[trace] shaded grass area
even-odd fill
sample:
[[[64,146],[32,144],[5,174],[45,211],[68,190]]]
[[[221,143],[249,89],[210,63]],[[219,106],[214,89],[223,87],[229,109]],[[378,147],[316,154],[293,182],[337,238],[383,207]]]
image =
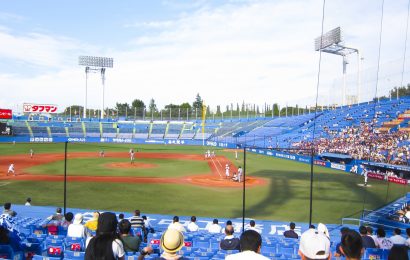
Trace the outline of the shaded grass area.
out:
[[[113,163],[125,163],[126,165],[130,164],[129,158],[76,158],[67,160],[67,173],[71,176],[79,176],[83,175],[94,176],[127,176],[150,177],[162,177],[169,178],[185,176],[189,175],[209,173],[210,171],[209,167],[206,161],[179,160],[171,159],[163,159],[137,158],[134,163],[144,163],[153,164],[155,168],[139,168],[138,166],[134,166],[131,168],[115,168],[107,167],[108,164]],[[62,175],[64,174],[64,160],[32,167],[26,170],[31,174]]]
[[[96,209],[125,211],[129,212],[138,208],[148,213],[191,215],[234,218],[242,216],[242,189],[207,187],[171,184],[73,183],[68,183],[68,207],[74,207]],[[305,222],[309,221],[310,165],[248,153],[246,164],[246,174],[266,178],[269,184],[263,186],[246,188],[246,217],[272,220]],[[404,195],[408,190],[407,186],[369,179],[369,187],[360,186],[364,179],[355,175],[320,167],[314,167],[313,190],[313,222],[340,223],[341,218],[346,216],[359,217],[362,209],[376,209]],[[16,181],[11,181],[10,185],[0,186],[0,202],[9,201],[22,204],[27,196],[33,197],[33,205],[62,205],[63,183],[51,183]],[[141,146],[136,145],[137,149],[148,152],[203,153],[205,149],[197,147],[153,145]],[[202,167],[209,169],[207,165],[194,166],[183,160],[177,168],[173,160],[161,160],[164,164],[169,163],[170,168],[184,169],[177,172],[149,172],[145,168],[142,176],[176,176],[187,168],[191,175],[193,167],[198,167],[198,172],[202,172]],[[69,166],[69,172],[85,172],[89,175],[102,175],[100,170],[88,168],[100,167],[98,159],[91,162],[86,159],[75,159],[77,166]],[[102,147],[107,151],[128,151],[129,145],[91,145],[75,144],[71,151],[97,151]],[[216,149],[218,155],[223,155],[230,159],[236,166],[242,165],[243,154],[239,152],[239,160],[235,161],[234,152]],[[31,171],[47,171],[61,174],[63,169],[61,162],[57,162],[50,170],[34,167]],[[62,144],[50,144],[35,149],[46,152],[53,152],[61,148]],[[135,173],[119,170],[102,174],[123,175]],[[7,149],[0,145],[0,154],[5,154]],[[30,145],[21,146],[20,151],[26,151]],[[140,161],[150,163],[148,158]]]

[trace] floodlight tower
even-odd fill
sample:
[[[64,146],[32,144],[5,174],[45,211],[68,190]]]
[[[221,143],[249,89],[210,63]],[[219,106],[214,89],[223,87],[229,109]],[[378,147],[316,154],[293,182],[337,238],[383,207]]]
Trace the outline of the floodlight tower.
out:
[[[357,102],[360,103],[360,97],[361,79],[360,75],[361,71],[361,59],[359,50],[355,48],[344,46],[343,42],[342,33],[340,27],[338,27],[320,36],[315,39],[315,51],[320,51],[341,56],[343,57],[343,74],[342,105],[346,105],[346,69],[348,62],[347,56],[354,53],[357,53],[358,61],[358,72],[357,95]]]
[[[100,57],[90,56],[79,56],[79,65],[81,66],[85,66],[86,81],[85,100],[85,104],[83,114],[83,118],[86,118],[87,104],[88,73],[91,72],[100,72],[101,74],[102,86],[102,99],[101,114],[100,118],[103,119],[104,117],[104,106],[105,84],[105,74],[106,68],[113,68],[113,58]]]

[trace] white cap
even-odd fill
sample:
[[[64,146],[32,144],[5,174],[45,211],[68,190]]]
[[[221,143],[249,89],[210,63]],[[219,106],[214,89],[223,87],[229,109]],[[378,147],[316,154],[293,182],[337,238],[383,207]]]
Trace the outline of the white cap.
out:
[[[308,258],[313,259],[325,259],[329,257],[330,251],[330,241],[325,234],[317,231],[313,229],[309,229],[303,233],[301,237],[299,249],[302,254]]]
[[[322,224],[324,223],[319,223],[318,226],[317,230],[319,230],[317,231],[324,234],[330,239],[329,231],[328,230],[326,226],[327,225]]]

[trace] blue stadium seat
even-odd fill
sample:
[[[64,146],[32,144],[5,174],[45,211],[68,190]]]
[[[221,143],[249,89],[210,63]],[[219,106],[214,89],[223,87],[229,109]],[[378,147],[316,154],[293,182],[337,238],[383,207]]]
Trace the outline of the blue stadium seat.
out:
[[[380,259],[387,259],[387,256],[389,252],[389,250],[386,250],[374,248],[367,248],[363,256],[364,259],[375,259],[373,260]]]
[[[0,258],[9,259],[13,259],[14,257],[14,252],[11,246],[9,245],[0,245]]]
[[[86,252],[79,252],[69,251],[65,251],[64,254],[64,259],[68,259],[66,258],[72,259],[76,259],[81,260],[79,259],[84,259],[85,253]]]

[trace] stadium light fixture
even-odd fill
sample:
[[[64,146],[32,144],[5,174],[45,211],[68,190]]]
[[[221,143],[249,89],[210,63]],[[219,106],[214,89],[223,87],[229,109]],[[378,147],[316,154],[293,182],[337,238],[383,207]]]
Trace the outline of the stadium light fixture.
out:
[[[91,72],[100,72],[101,74],[102,86],[102,99],[101,114],[100,118],[103,119],[104,117],[104,109],[105,87],[105,72],[106,68],[113,68],[113,58],[102,57],[90,56],[79,56],[79,65],[81,66],[85,66],[86,81],[85,104],[83,113],[83,117],[86,118],[87,105],[88,83],[88,73]]]
[[[357,103],[360,103],[360,98],[361,78],[360,73],[361,75],[361,58],[360,53],[358,49],[345,46],[343,43],[342,31],[340,26],[329,31],[321,36],[317,37],[314,41],[315,47],[315,51],[319,51],[328,53],[338,55],[343,57],[343,84],[342,105],[346,105],[346,68],[348,63],[347,56],[354,53],[357,53],[358,61],[358,72],[357,95]]]

